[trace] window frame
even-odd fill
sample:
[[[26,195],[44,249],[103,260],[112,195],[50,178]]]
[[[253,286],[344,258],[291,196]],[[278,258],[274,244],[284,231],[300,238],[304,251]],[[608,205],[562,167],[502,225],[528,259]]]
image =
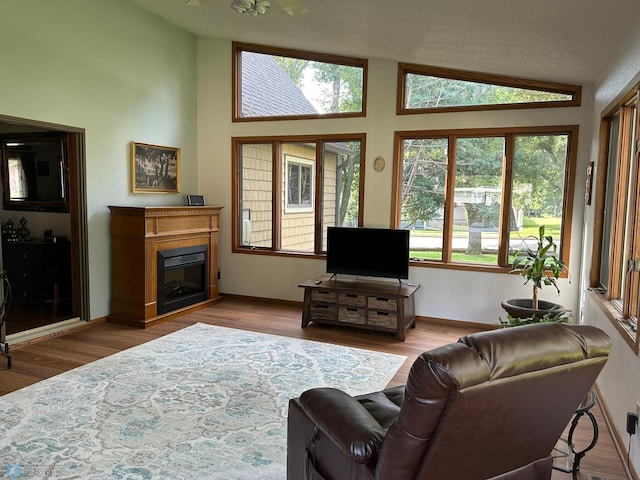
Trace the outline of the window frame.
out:
[[[402,115],[462,111],[477,111],[515,109],[548,108],[571,107],[580,106],[582,86],[576,85],[543,81],[485,73],[406,63],[398,63],[398,72],[396,115]],[[559,101],[533,102],[507,104],[481,105],[469,105],[423,108],[405,108],[406,98],[406,79],[409,74],[432,76],[441,78],[502,86],[571,95],[573,100]]]
[[[362,228],[364,219],[364,193],[365,177],[366,137],[365,133],[338,134],[242,137],[232,137],[232,253],[242,253],[264,255],[310,258],[326,258],[326,253],[322,248],[322,224],[323,213],[322,209],[324,172],[323,171],[323,158],[325,150],[325,144],[345,142],[360,142],[360,176],[358,184],[358,226]],[[282,201],[282,195],[281,188],[274,188],[271,193],[272,199],[272,218],[271,222],[272,236],[272,247],[260,247],[242,244],[242,231],[243,211],[240,204],[241,198],[241,147],[246,144],[272,144],[272,161],[274,166],[271,181],[272,186],[281,186],[285,179],[280,160],[282,153],[282,145],[289,143],[315,143],[314,183],[313,187],[314,195],[313,205],[314,219],[314,253],[281,249]]]
[[[368,59],[342,56],[292,49],[237,42],[232,42],[232,122],[280,121],[285,120],[345,118],[366,117],[367,105]],[[263,117],[245,117],[241,115],[242,109],[241,81],[242,75],[241,54],[245,51],[270,55],[295,58],[312,61],[362,68],[363,72],[362,97],[362,109],[358,112],[326,113],[295,115],[287,115]]]
[[[513,186],[513,161],[515,154],[515,140],[516,136],[566,134],[568,138],[567,145],[567,159],[565,169],[563,208],[563,222],[561,227],[560,250],[561,260],[569,265],[571,245],[571,235],[579,129],[579,125],[559,125],[555,126],[519,127],[403,131],[396,131],[394,137],[393,183],[391,217],[391,228],[399,228],[401,220],[402,162],[402,143],[406,139],[449,138],[449,144],[454,143],[459,138],[488,137],[505,136],[505,158],[502,189],[502,200],[500,206],[500,230],[498,260],[498,265],[467,263],[451,261],[452,226],[454,189],[455,148],[450,148],[448,153],[450,160],[447,165],[447,175],[445,191],[444,214],[448,224],[443,230],[443,243],[442,260],[410,260],[410,266],[499,273],[508,273],[512,271],[509,261],[509,236],[510,214],[509,209],[504,208],[505,204],[511,205]],[[567,273],[563,272],[560,277],[567,277]]]
[[[640,82],[633,87],[614,105],[603,113],[600,128],[597,170],[595,214],[590,279],[590,294],[636,355],[640,350],[640,338],[637,331],[640,314],[639,296],[640,288],[640,271],[623,271],[628,268],[630,259],[640,259],[640,221],[637,217],[640,207]],[[618,115],[618,132],[615,145],[615,171],[613,176],[609,176],[609,166],[611,162],[612,123]],[[607,192],[613,187],[613,202],[610,222],[605,222]],[[601,284],[603,261],[606,254],[608,274],[606,287]],[[627,231],[622,231],[613,227],[621,224],[626,225]],[[624,237],[630,235],[630,243],[625,246]],[[605,242],[608,238],[608,251],[605,251]],[[626,282],[621,279],[623,275],[628,275]],[[627,207],[631,208],[627,215]]]
[[[314,162],[303,158],[293,156],[289,154],[284,154],[285,174],[285,184],[287,189],[287,193],[285,201],[285,211],[290,213],[294,212],[298,213],[307,212],[312,212],[315,204],[315,175]],[[303,168],[308,168],[310,171],[310,201],[309,206],[303,203],[293,204],[289,203],[289,193],[291,177],[290,176],[289,165],[294,165],[298,166],[301,174]],[[300,188],[300,196],[302,200],[302,192]],[[298,178],[300,184],[301,177]]]

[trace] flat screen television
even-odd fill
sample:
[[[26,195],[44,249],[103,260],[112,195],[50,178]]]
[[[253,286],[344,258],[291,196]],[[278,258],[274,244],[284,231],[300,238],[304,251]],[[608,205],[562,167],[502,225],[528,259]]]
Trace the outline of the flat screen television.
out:
[[[328,227],[327,232],[327,253],[326,272],[334,274],[344,274],[401,279],[408,279],[409,269],[409,231],[397,229]]]

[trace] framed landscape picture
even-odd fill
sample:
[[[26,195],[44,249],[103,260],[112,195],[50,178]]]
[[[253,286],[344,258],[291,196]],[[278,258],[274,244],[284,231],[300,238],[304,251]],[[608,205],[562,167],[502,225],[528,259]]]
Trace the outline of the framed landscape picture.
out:
[[[132,188],[133,193],[176,193],[180,192],[180,149],[173,147],[166,147],[135,142],[131,142]]]

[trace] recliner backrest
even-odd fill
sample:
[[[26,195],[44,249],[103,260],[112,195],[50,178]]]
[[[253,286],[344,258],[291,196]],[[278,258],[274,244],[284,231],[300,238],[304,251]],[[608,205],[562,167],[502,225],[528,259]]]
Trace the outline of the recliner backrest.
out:
[[[422,354],[414,363],[409,374],[399,418],[388,430],[379,454],[375,476],[380,479],[486,479],[548,457],[571,417],[594,383],[608,356],[610,345],[608,336],[596,327],[546,323],[485,332],[464,337],[457,342]]]

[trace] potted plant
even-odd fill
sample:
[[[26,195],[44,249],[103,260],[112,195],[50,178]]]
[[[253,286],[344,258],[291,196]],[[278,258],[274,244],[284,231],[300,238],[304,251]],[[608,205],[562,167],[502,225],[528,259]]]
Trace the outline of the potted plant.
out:
[[[545,226],[541,225],[539,229],[539,236],[529,236],[524,240],[535,240],[535,247],[525,246],[516,252],[514,258],[512,272],[518,272],[525,280],[524,284],[531,282],[533,291],[532,298],[521,298],[502,301],[502,307],[511,317],[518,318],[547,319],[564,317],[566,309],[559,304],[538,299],[539,290],[545,286],[553,286],[559,295],[560,291],[556,282],[562,272],[567,270],[566,264],[559,258],[557,246],[550,235],[545,236]]]

